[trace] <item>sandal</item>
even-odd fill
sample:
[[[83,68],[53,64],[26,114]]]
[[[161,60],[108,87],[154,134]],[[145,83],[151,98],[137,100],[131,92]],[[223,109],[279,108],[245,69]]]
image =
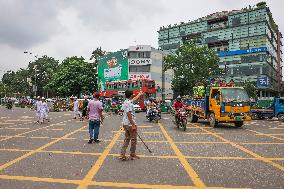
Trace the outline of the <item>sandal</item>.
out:
[[[134,154],[135,155],[130,155],[130,159],[133,160],[140,159],[140,157]]]
[[[124,155],[120,155],[119,158],[121,161],[125,161],[129,159]]]

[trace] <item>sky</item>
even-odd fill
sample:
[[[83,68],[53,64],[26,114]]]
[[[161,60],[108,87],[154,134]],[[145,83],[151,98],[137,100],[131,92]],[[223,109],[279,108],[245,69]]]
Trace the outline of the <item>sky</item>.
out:
[[[165,26],[172,24],[194,20],[212,13],[227,10],[235,10],[254,5],[261,0],[186,0],[43,0],[0,0],[0,78],[8,70],[17,70],[21,68],[26,68],[29,62],[35,60],[37,56],[47,55],[61,61],[65,58],[72,56],[83,56],[88,62],[93,50],[101,46],[104,51],[116,51],[120,49],[127,48],[131,45],[150,45],[158,49],[158,31],[160,26]],[[271,0],[266,1],[281,32],[284,34],[284,18],[283,14],[284,0]],[[24,51],[30,52],[33,54],[25,54]]]

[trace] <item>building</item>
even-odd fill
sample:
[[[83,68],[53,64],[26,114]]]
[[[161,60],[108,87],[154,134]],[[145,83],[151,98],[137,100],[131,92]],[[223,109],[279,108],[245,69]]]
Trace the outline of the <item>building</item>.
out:
[[[162,72],[163,62],[163,52],[154,48],[149,45],[139,45],[135,46],[131,46],[127,49],[115,52],[109,53],[106,55],[99,58],[98,67],[98,81],[99,91],[105,91],[105,81],[114,81],[132,79],[130,80],[145,79],[152,79],[156,81],[157,91],[157,98],[162,99],[171,99],[173,95],[171,88],[171,84],[172,76],[169,72]]]
[[[233,78],[236,82],[247,81],[255,82],[260,90],[259,97],[268,97],[278,95],[281,89],[282,71],[283,62],[282,57],[282,34],[279,32],[278,27],[274,21],[270,10],[265,3],[259,3],[254,7],[244,8],[241,10],[226,11],[214,13],[190,22],[171,25],[165,27],[161,27],[158,32],[159,36],[158,41],[160,49],[168,52],[176,49],[186,41],[190,40],[194,40],[201,45],[206,45],[210,48],[215,49],[220,59],[219,65],[224,71],[224,76],[227,81]]]
[[[152,79],[156,81],[157,88],[158,90],[157,97],[159,98],[168,99],[172,99],[173,93],[171,89],[171,85],[172,75],[171,75],[167,72],[162,73],[163,63],[163,52],[152,47],[148,45],[139,45],[135,46],[131,46],[128,48],[129,62],[129,79],[138,79],[147,78]]]

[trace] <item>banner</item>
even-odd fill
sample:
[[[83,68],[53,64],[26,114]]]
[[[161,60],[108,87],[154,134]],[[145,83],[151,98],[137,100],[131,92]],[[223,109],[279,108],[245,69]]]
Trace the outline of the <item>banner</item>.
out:
[[[131,74],[129,75],[129,79],[133,80],[144,79],[151,79],[151,74],[138,74],[134,73],[136,74]]]
[[[142,58],[144,59],[140,58],[137,58],[133,59],[129,59],[129,65],[147,65],[152,64],[152,59],[150,59]]]
[[[107,55],[98,58],[98,83],[99,91],[105,91],[106,87],[106,81],[111,82],[109,81],[127,80],[128,78],[129,67],[128,64],[128,54],[127,50],[123,50],[116,52],[107,54]]]
[[[258,76],[257,81],[257,87],[260,88],[268,88],[269,84],[269,78],[266,76]]]
[[[217,56],[221,57],[228,56],[236,55],[247,54],[261,52],[266,52],[268,50],[267,47],[258,47],[260,48],[255,48],[240,50],[231,51],[225,52],[221,52],[217,53]]]

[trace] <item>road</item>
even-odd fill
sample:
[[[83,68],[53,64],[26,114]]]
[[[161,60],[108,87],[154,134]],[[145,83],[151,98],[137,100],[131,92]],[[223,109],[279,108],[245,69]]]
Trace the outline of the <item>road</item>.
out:
[[[284,188],[284,124],[275,120],[260,120],[248,122],[241,128],[236,128],[229,124],[223,124],[216,128],[212,128],[206,123],[189,124],[186,132],[176,128],[172,121],[171,115],[163,114],[160,123],[150,123],[146,120],[144,112],[137,115],[139,133],[153,153],[149,153],[139,140],[137,148],[137,153],[142,159],[122,162],[118,158],[123,140],[124,134],[120,127],[121,117],[116,115],[108,114],[100,130],[101,143],[87,144],[88,140],[87,121],[72,120],[72,112],[50,112],[51,123],[41,124],[34,124],[34,112],[27,109],[16,108],[12,111],[0,106],[0,188],[6,189],[21,188],[133,188],[242,188]]]

